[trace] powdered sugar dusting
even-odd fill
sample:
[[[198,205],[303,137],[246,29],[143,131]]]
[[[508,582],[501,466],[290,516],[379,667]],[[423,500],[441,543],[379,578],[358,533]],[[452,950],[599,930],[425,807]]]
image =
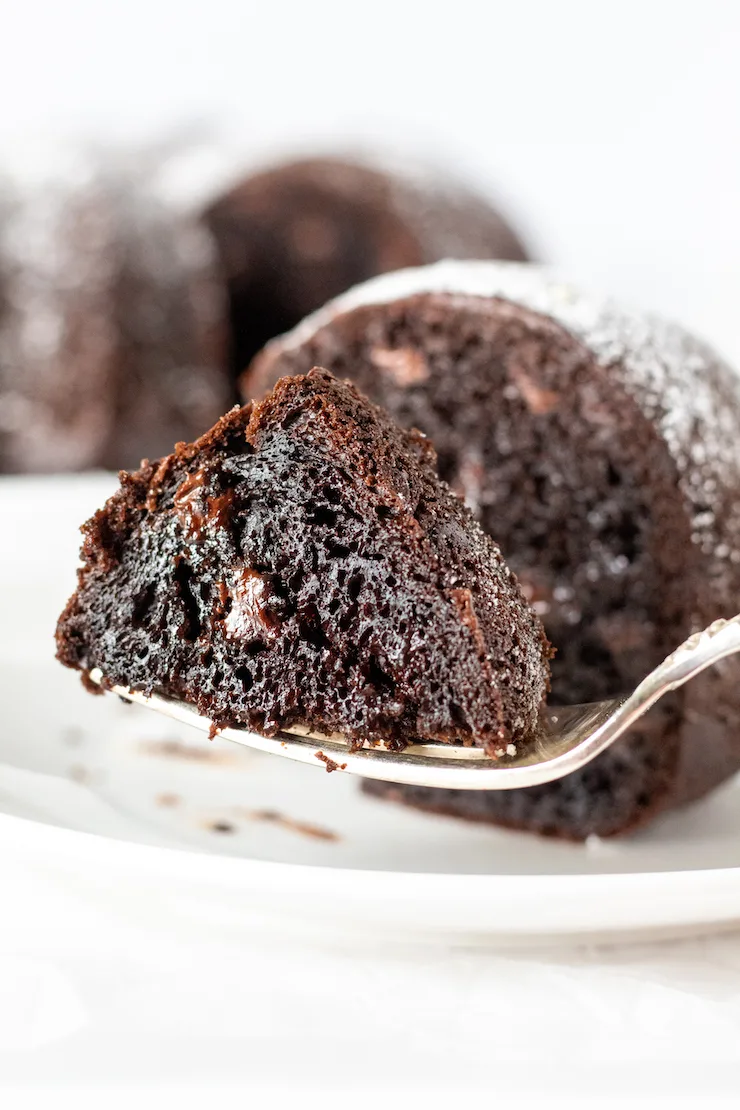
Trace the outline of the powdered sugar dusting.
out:
[[[88,464],[108,431],[103,399],[113,348],[110,314],[111,257],[109,251],[111,229],[89,161],[79,158],[56,163],[53,172],[34,163],[32,171],[4,185],[6,213],[0,245],[0,267],[5,301],[0,328],[0,383],[3,387],[1,431],[6,437],[6,464],[12,469],[74,468]],[[74,363],[89,368],[87,382],[74,373]],[[84,408],[89,419],[77,420]]]
[[[216,278],[215,248],[206,232],[174,202],[160,172],[171,156],[169,149],[109,152],[99,149],[48,149],[45,158],[33,147],[27,158],[7,171],[0,185],[0,460],[6,470],[63,470],[99,466],[120,415],[120,389],[132,386],[132,368],[143,382],[176,373],[179,409],[193,413],[193,426],[206,426],[229,401],[219,373],[222,356],[218,334],[225,314],[225,297]]]

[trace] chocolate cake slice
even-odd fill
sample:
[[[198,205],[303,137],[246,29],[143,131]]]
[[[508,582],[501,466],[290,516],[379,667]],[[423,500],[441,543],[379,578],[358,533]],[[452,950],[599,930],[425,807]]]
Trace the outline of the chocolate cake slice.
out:
[[[504,218],[486,201],[459,184],[431,175],[327,157],[302,159],[278,165],[243,178],[210,204],[203,217],[217,244],[229,289],[233,372],[238,375],[267,340],[283,332],[329,300],[355,284],[380,273],[433,262],[446,257],[525,259],[525,249]]]
[[[355,289],[271,344],[255,361],[244,382],[245,395],[257,397],[281,375],[303,372],[316,362],[350,379],[405,427],[418,426],[436,446],[441,476],[463,495],[486,531],[495,536],[557,649],[552,672],[552,701],[565,704],[594,701],[628,692],[680,642],[718,617],[733,617],[740,605],[740,380],[710,348],[678,327],[587,296],[537,266],[463,261],[389,275]],[[557,783],[528,790],[488,794],[368,787],[431,809],[572,838],[614,834],[633,828],[667,808],[700,796],[740,768],[740,688],[736,663],[730,660],[694,680],[640,723],[627,738],[582,771]]]
[[[436,475],[434,450],[419,432],[402,432],[350,384],[314,369],[307,376],[284,379],[262,403],[231,411],[200,439],[122,479],[121,488],[86,525],[78,589],[58,621],[58,659],[81,672],[100,667],[107,682],[183,699],[219,725],[244,725],[267,733],[299,723],[324,731],[339,731],[355,741],[381,740],[398,747],[418,737],[480,744],[492,757],[532,736],[548,686],[549,643],[494,542],[486,537],[463,504]]]

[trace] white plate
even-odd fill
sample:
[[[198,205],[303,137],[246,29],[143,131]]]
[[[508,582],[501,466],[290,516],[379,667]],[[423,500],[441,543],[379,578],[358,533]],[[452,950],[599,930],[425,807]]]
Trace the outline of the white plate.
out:
[[[110,475],[71,479],[3,479],[0,483],[0,611],[3,615],[0,642],[0,856],[64,882],[125,912],[141,914],[152,901],[179,914],[235,925],[258,912],[319,927],[430,932],[502,939],[706,929],[740,920],[740,780],[690,809],[667,817],[642,834],[623,841],[568,845],[431,816],[363,797],[355,780],[262,755],[173,725],[142,709],[85,693],[76,676],[53,661],[53,631],[56,617],[73,586],[79,524],[114,486]]]

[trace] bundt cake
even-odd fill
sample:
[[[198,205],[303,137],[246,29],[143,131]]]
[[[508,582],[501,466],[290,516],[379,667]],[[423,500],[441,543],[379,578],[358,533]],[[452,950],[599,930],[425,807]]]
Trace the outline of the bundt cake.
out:
[[[498,550],[461,501],[437,478],[433,448],[419,432],[403,432],[351,385],[317,369],[305,376],[284,379],[259,405],[233,409],[198,441],[121,479],[121,488],[86,525],[78,589],[60,619],[57,635],[59,660],[84,672],[100,667],[107,683],[184,699],[218,725],[245,725],[267,733],[298,723],[326,732],[339,731],[356,742],[379,739],[397,748],[416,738],[459,739],[482,746],[492,757],[533,737],[548,684],[549,647],[541,625]]]
[[[49,471],[133,467],[203,433],[237,398],[236,378],[263,344],[354,283],[390,269],[430,262],[447,255],[522,258],[525,252],[513,232],[487,203],[459,187],[422,183],[402,174],[333,159],[312,159],[288,163],[247,177],[207,205],[201,217],[171,202],[161,179],[175,176],[180,163],[165,145],[141,152],[66,150],[49,171],[0,183],[0,472]]]
[[[213,244],[203,228],[161,201],[148,170],[139,172],[100,158],[69,155],[68,161],[32,181],[5,181],[0,199],[0,472],[53,471],[132,466],[170,450],[175,440],[195,438],[235,400],[226,364],[226,298],[218,272]]]
[[[303,373],[316,363],[354,382],[403,426],[420,428],[436,446],[441,476],[466,499],[487,533],[494,535],[558,651],[552,665],[552,700],[563,704],[594,701],[629,690],[690,633],[740,610],[740,382],[714,351],[679,327],[585,296],[539,267],[504,263],[446,263],[381,277],[348,293],[266,348],[242,381],[246,397],[258,397],[282,375]],[[547,786],[502,793],[451,792],[372,785],[367,789],[430,809],[570,838],[624,833],[670,807],[700,796],[740,768],[740,681],[731,659],[701,676],[659,706],[622,741],[581,772]]]
[[[488,203],[457,184],[335,158],[314,158],[285,163],[242,179],[208,207],[203,218],[216,240],[229,288],[233,369],[238,375],[266,341],[294,326],[298,321],[346,289],[377,274],[436,261],[445,257],[525,259],[525,249],[510,227]]]

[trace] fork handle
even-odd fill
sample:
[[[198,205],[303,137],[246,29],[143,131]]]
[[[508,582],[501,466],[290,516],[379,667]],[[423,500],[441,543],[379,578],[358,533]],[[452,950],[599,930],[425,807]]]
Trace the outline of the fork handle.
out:
[[[666,658],[662,664],[638,687],[636,694],[645,685],[654,683],[660,686],[661,693],[677,688],[710,666],[731,655],[740,652],[740,614],[728,619],[718,619],[702,631],[693,634]]]
[[[584,739],[553,759],[547,761],[544,774],[537,773],[543,768],[528,768],[531,784],[551,781],[582,767],[609,747],[648,711],[665,694],[677,688],[722,659],[740,651],[740,613],[730,619],[718,619],[705,629],[690,636],[641,682],[629,696],[624,699],[587,706],[573,707],[572,712],[584,715],[584,719],[575,718],[576,725],[584,734]]]

